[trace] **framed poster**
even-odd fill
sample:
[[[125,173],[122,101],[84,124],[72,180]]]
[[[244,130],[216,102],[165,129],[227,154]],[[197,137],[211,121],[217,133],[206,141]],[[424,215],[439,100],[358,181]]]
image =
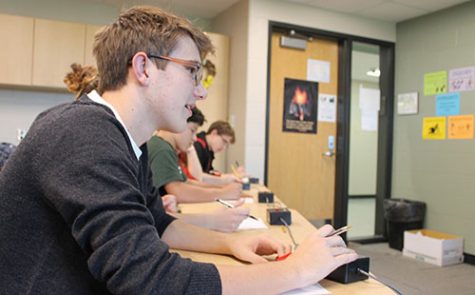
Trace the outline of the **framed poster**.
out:
[[[309,133],[317,133],[318,95],[318,83],[316,82],[300,80],[285,78],[284,87],[284,97],[283,120],[283,131],[286,132]]]

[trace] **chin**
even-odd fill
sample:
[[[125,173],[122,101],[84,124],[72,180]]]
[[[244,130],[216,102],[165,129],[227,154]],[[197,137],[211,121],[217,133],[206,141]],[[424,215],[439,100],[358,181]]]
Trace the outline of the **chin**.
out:
[[[180,133],[184,132],[187,126],[186,124],[178,125],[180,124],[170,124],[170,125],[162,129],[173,133]]]

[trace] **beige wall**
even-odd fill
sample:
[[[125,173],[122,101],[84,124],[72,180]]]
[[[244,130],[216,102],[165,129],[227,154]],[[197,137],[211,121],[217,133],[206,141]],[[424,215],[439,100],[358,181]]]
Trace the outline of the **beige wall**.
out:
[[[230,37],[230,50],[229,69],[228,120],[234,128],[236,133],[236,143],[230,146],[227,155],[228,161],[225,168],[229,168],[231,163],[237,160],[241,163],[244,163],[245,155],[246,137],[245,139],[246,117],[246,86],[247,82],[245,78],[247,75],[248,37],[248,0],[239,1],[239,2],[215,18],[212,24],[213,31],[221,33]]]
[[[228,101],[229,61],[229,38],[224,35],[213,33],[207,33],[216,49],[216,53],[207,57],[216,67],[216,75],[212,85],[208,89],[208,96],[205,100],[196,102],[198,107],[206,117],[207,122],[203,125],[202,130],[207,130],[210,124],[218,120],[227,120]],[[226,153],[219,153],[215,155],[215,159],[213,163],[214,168],[220,171],[226,171]]]
[[[264,173],[265,139],[267,75],[268,31],[269,21],[275,21],[313,28],[361,36],[388,41],[396,41],[396,28],[394,24],[385,22],[349,16],[345,14],[335,13],[298,4],[272,0],[242,0],[234,6],[218,16],[212,24],[213,31],[227,34],[231,39],[231,79],[229,113],[232,120],[234,115],[245,122],[236,124],[239,136],[239,141],[232,152],[240,157],[244,157],[246,168],[251,174],[262,178]]]

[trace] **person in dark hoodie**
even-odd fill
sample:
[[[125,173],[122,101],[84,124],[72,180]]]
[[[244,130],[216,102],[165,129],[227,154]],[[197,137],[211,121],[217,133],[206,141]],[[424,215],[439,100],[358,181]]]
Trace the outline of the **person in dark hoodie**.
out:
[[[260,255],[283,254],[290,251],[290,246],[264,236],[239,236],[211,231],[185,223],[167,214],[156,189],[151,183],[151,173],[148,164],[146,143],[156,129],[183,132],[196,100],[206,98],[206,91],[201,82],[201,60],[214,49],[209,38],[186,20],[154,7],[132,7],[121,14],[115,22],[105,27],[96,34],[94,48],[100,78],[98,89],[80,97],[77,101],[53,107],[38,116],[0,175],[0,285],[4,294],[184,294],[277,293],[318,282],[338,266],[356,259],[356,254],[338,237],[325,237],[334,230],[329,225],[311,234],[286,260],[269,263]],[[229,255],[254,264],[238,266],[219,265],[195,262],[170,252],[171,248]]]

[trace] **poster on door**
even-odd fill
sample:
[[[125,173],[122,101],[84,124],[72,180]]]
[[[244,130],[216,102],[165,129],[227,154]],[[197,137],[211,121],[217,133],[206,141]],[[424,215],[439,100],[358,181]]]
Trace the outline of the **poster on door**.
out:
[[[284,87],[284,97],[283,120],[283,131],[286,132],[309,133],[317,133],[317,116],[318,112],[317,108],[318,104],[318,83],[316,82],[285,78]]]

